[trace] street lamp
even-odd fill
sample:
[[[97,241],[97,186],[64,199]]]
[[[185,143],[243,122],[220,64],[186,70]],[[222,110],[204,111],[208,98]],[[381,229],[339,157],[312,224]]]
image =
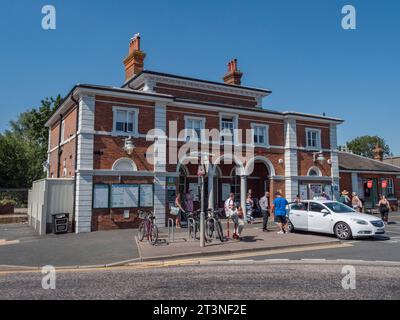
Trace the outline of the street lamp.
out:
[[[132,138],[130,135],[129,137],[124,140],[125,142],[123,150],[129,155],[131,155],[132,154],[135,147],[133,143]]]

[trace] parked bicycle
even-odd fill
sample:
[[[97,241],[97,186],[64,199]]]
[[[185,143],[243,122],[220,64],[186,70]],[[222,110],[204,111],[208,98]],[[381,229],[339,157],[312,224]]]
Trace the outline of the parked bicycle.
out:
[[[143,241],[146,237],[150,244],[154,245],[157,243],[158,239],[158,229],[154,222],[155,218],[155,217],[152,211],[146,212],[142,210],[138,210],[139,218],[143,220],[142,221],[139,227],[138,236],[138,240]]]
[[[221,242],[225,241],[223,234],[222,224],[221,223],[220,218],[223,217],[223,209],[208,209],[207,211],[206,226],[206,235],[209,241],[211,241],[214,237],[219,239]]]

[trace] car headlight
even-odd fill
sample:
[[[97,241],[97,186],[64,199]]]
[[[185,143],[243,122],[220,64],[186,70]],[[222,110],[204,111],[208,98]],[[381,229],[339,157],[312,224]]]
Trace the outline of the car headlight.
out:
[[[352,217],[352,221],[356,222],[357,224],[364,225],[368,225],[368,222],[364,220],[353,218]]]

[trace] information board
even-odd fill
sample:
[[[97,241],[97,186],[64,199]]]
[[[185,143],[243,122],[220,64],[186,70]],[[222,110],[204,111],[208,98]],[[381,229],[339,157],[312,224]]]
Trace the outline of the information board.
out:
[[[96,184],[98,185],[94,185],[93,208],[108,208],[109,204],[109,187],[110,186],[106,185]]]
[[[138,207],[139,197],[139,185],[130,185],[127,184],[123,185],[111,185],[111,208],[131,208]]]
[[[153,185],[149,184],[147,185],[140,185],[140,207],[153,207]]]

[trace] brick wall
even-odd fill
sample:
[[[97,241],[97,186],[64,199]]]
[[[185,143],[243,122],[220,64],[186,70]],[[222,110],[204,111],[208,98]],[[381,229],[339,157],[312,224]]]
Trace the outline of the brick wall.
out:
[[[306,137],[306,128],[310,128],[317,129],[321,130],[321,145],[323,149],[330,149],[330,129],[329,125],[303,121],[297,121],[297,139],[298,147],[305,147],[307,146]]]

